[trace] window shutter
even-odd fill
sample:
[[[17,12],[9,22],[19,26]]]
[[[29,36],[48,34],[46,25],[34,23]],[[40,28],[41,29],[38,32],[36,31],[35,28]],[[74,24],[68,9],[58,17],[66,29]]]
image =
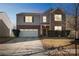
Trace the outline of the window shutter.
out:
[[[25,23],[25,15],[23,20],[24,20]]]
[[[34,16],[32,16],[32,21],[34,24]]]

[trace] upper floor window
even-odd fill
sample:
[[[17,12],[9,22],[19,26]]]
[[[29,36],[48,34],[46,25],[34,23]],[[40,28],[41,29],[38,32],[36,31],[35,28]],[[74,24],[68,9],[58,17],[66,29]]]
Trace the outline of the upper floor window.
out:
[[[62,26],[55,26],[54,29],[55,30],[61,31],[62,30]]]
[[[32,16],[25,16],[25,22],[32,22]]]
[[[60,14],[55,14],[54,17],[55,21],[62,21],[62,15]]]
[[[47,22],[46,16],[43,16],[43,22]]]

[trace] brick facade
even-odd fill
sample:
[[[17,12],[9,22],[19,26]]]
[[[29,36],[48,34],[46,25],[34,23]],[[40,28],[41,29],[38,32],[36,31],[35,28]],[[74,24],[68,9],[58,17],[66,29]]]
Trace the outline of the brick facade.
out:
[[[52,12],[51,13],[51,29],[54,30],[54,26],[62,26],[62,30],[65,30],[66,25],[65,22],[66,21],[65,18],[65,14],[62,10],[58,9],[57,9]],[[57,14],[61,14],[62,16],[62,21],[55,21],[54,19],[54,15]]]
[[[17,25],[17,29],[40,29],[40,25]]]

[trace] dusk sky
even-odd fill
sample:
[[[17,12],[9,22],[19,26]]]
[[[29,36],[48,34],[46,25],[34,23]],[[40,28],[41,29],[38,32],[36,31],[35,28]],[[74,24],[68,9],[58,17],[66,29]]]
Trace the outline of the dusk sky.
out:
[[[72,12],[74,8],[74,4],[69,3],[71,4],[63,4],[65,3],[61,4],[59,4],[53,3],[55,4],[51,3],[11,3],[13,4],[9,3],[3,3],[5,4],[0,4],[0,12],[6,12],[10,19],[15,25],[16,21],[16,15],[17,13],[28,12],[33,12],[40,13],[41,11],[41,13],[49,9],[49,8],[53,8],[53,9],[57,8],[61,8],[64,9],[67,14],[72,14]]]

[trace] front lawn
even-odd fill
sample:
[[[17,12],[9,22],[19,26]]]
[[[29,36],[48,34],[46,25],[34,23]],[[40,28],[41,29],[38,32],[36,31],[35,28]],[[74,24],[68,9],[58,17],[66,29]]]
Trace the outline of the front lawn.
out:
[[[62,39],[63,38],[59,39],[57,38],[51,39],[53,38],[49,39],[43,39],[41,40],[44,48],[46,49],[51,48],[61,47],[68,48],[75,48],[74,44],[71,44],[71,41],[73,41],[73,39],[64,39],[66,38]]]
[[[77,42],[73,43],[71,42],[74,42],[74,39],[67,39],[63,38],[65,39],[60,38],[62,39],[57,38],[53,38],[49,39],[45,38],[47,39],[43,39],[41,40],[44,48],[48,51],[49,51],[48,54],[50,55],[57,56],[55,55],[59,56],[57,55],[61,56],[59,55],[65,56],[63,55],[68,56],[70,56],[68,55],[73,56],[77,53],[78,57],[79,55],[79,44],[74,44]],[[77,52],[76,53],[76,51],[77,51]]]

